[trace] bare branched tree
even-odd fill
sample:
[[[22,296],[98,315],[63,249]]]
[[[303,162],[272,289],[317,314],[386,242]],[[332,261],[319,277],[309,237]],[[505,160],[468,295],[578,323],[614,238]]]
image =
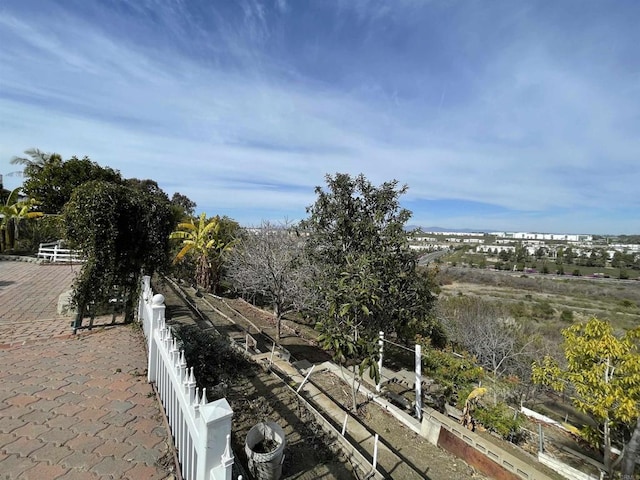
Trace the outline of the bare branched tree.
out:
[[[454,297],[440,302],[438,306],[439,314],[439,319],[450,339],[475,356],[480,365],[493,373],[495,378],[507,374],[521,374],[522,361],[528,366],[531,362],[528,357],[531,353],[531,348],[537,337],[527,332],[524,326],[511,317],[503,306],[482,300],[476,297]]]
[[[304,240],[286,225],[276,225],[264,221],[259,228],[248,230],[235,249],[230,257],[227,272],[228,277],[240,291],[261,296],[272,304],[276,318],[277,340],[280,340],[282,317],[288,313],[302,310],[309,306],[312,292],[309,288],[311,267],[304,253]]]

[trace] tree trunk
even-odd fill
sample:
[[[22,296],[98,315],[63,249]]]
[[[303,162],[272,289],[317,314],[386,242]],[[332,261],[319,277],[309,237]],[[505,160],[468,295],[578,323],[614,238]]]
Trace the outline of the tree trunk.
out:
[[[621,474],[622,472],[622,480],[633,480],[634,477],[636,461],[640,452],[640,417],[638,417],[636,426],[628,443],[627,443],[622,461]]]
[[[9,249],[14,249],[15,245],[15,221],[13,218],[9,218],[7,222],[6,235],[7,240],[6,241],[6,247]]]
[[[279,308],[276,308],[276,330],[277,328],[276,334],[276,338],[278,342],[280,342],[281,336],[281,330],[282,314]]]
[[[608,478],[612,478],[613,471],[612,466],[611,452],[610,423],[607,418],[604,422],[603,429],[604,451],[603,461],[605,472]]]
[[[357,391],[359,386],[356,377],[357,365],[353,365],[352,368],[352,411],[355,415],[357,412]]]

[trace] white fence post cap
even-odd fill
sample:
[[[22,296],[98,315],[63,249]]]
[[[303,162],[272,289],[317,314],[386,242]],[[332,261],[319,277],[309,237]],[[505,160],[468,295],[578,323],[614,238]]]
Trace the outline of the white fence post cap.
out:
[[[165,297],[161,294],[157,294],[153,296],[152,301],[152,305],[156,306],[163,305],[165,300]]]

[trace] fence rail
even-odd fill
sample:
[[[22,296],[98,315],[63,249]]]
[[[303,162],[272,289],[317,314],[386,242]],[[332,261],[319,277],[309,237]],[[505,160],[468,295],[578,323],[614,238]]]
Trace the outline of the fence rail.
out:
[[[41,243],[39,246],[37,257],[54,262],[84,262],[84,257],[81,251],[62,248],[62,243],[58,240],[57,242],[45,243]]]
[[[234,459],[231,447],[231,420],[233,412],[225,398],[208,403],[205,388],[202,392],[197,388],[192,368],[187,367],[183,350],[179,349],[170,327],[166,325],[164,298],[161,294],[154,295],[150,285],[150,277],[144,276],[142,284],[142,289],[138,309],[138,319],[142,324],[147,343],[148,355],[148,381],[154,383],[163,405],[170,426],[174,444],[177,450],[182,476],[185,480],[231,480]]]

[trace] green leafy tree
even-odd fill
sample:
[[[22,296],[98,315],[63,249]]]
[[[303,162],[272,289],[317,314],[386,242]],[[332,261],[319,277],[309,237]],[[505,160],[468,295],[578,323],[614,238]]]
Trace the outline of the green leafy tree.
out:
[[[150,275],[167,265],[168,249],[168,236],[173,226],[171,209],[166,193],[143,187],[146,183],[137,181],[130,182],[130,186],[102,181],[92,181],[83,184],[75,189],[63,212],[67,238],[83,251],[86,261],[74,285],[74,298],[79,314],[77,322],[81,321],[89,304],[101,305],[113,295],[113,286],[117,286],[125,301],[125,320],[130,321],[133,315],[133,307],[142,274]]]
[[[80,159],[74,157],[63,162],[58,155],[54,161],[49,161],[41,165],[29,165],[25,167],[24,176],[24,191],[26,195],[37,200],[42,211],[47,214],[57,214],[61,212],[64,206],[69,200],[75,188],[89,181],[102,181],[114,183],[123,183],[119,172],[108,167],[103,167],[92,161],[87,157]],[[52,154],[50,160],[56,155]]]
[[[196,203],[194,202],[185,195],[178,192],[175,192],[171,198],[171,202],[172,206],[176,209],[177,215],[179,220],[183,220],[190,217],[193,217],[195,213]]]
[[[197,285],[207,291],[216,290],[218,286],[224,260],[227,253],[231,251],[235,243],[234,235],[239,227],[236,222],[226,217],[217,216],[208,220],[204,212],[198,217],[197,222],[191,219],[187,222],[179,223],[176,230],[169,235],[171,240],[180,240],[181,249],[175,257],[174,264],[182,261],[188,257],[194,257],[196,265],[195,281]]]
[[[400,206],[399,199],[407,190],[406,186],[399,187],[396,181],[387,182],[378,187],[374,186],[362,174],[354,178],[346,174],[326,175],[327,191],[317,186],[315,203],[307,208],[308,218],[301,223],[301,229],[308,234],[307,249],[315,267],[313,283],[319,302],[314,311],[323,346],[332,351],[337,362],[363,371],[370,365],[373,376],[377,375],[374,346],[379,330],[394,335],[402,341],[411,340],[417,334],[442,340],[442,331],[430,314],[435,299],[431,278],[420,274],[416,267],[416,255],[410,250],[404,226],[412,214]]]
[[[540,363],[534,363],[532,367],[532,379],[559,392],[568,391],[576,408],[591,417],[597,425],[597,429],[585,428],[585,437],[595,446],[603,449],[603,461],[607,474],[611,477],[616,464],[625,459],[623,472],[631,480],[640,442],[640,356],[639,344],[640,328],[628,331],[624,336],[616,336],[610,323],[593,318],[587,322],[573,325],[563,330],[566,367],[561,367],[552,357],[547,357]],[[612,459],[612,441],[618,437],[623,444],[623,455],[614,463]],[[636,422],[635,432],[629,437],[630,426]]]

